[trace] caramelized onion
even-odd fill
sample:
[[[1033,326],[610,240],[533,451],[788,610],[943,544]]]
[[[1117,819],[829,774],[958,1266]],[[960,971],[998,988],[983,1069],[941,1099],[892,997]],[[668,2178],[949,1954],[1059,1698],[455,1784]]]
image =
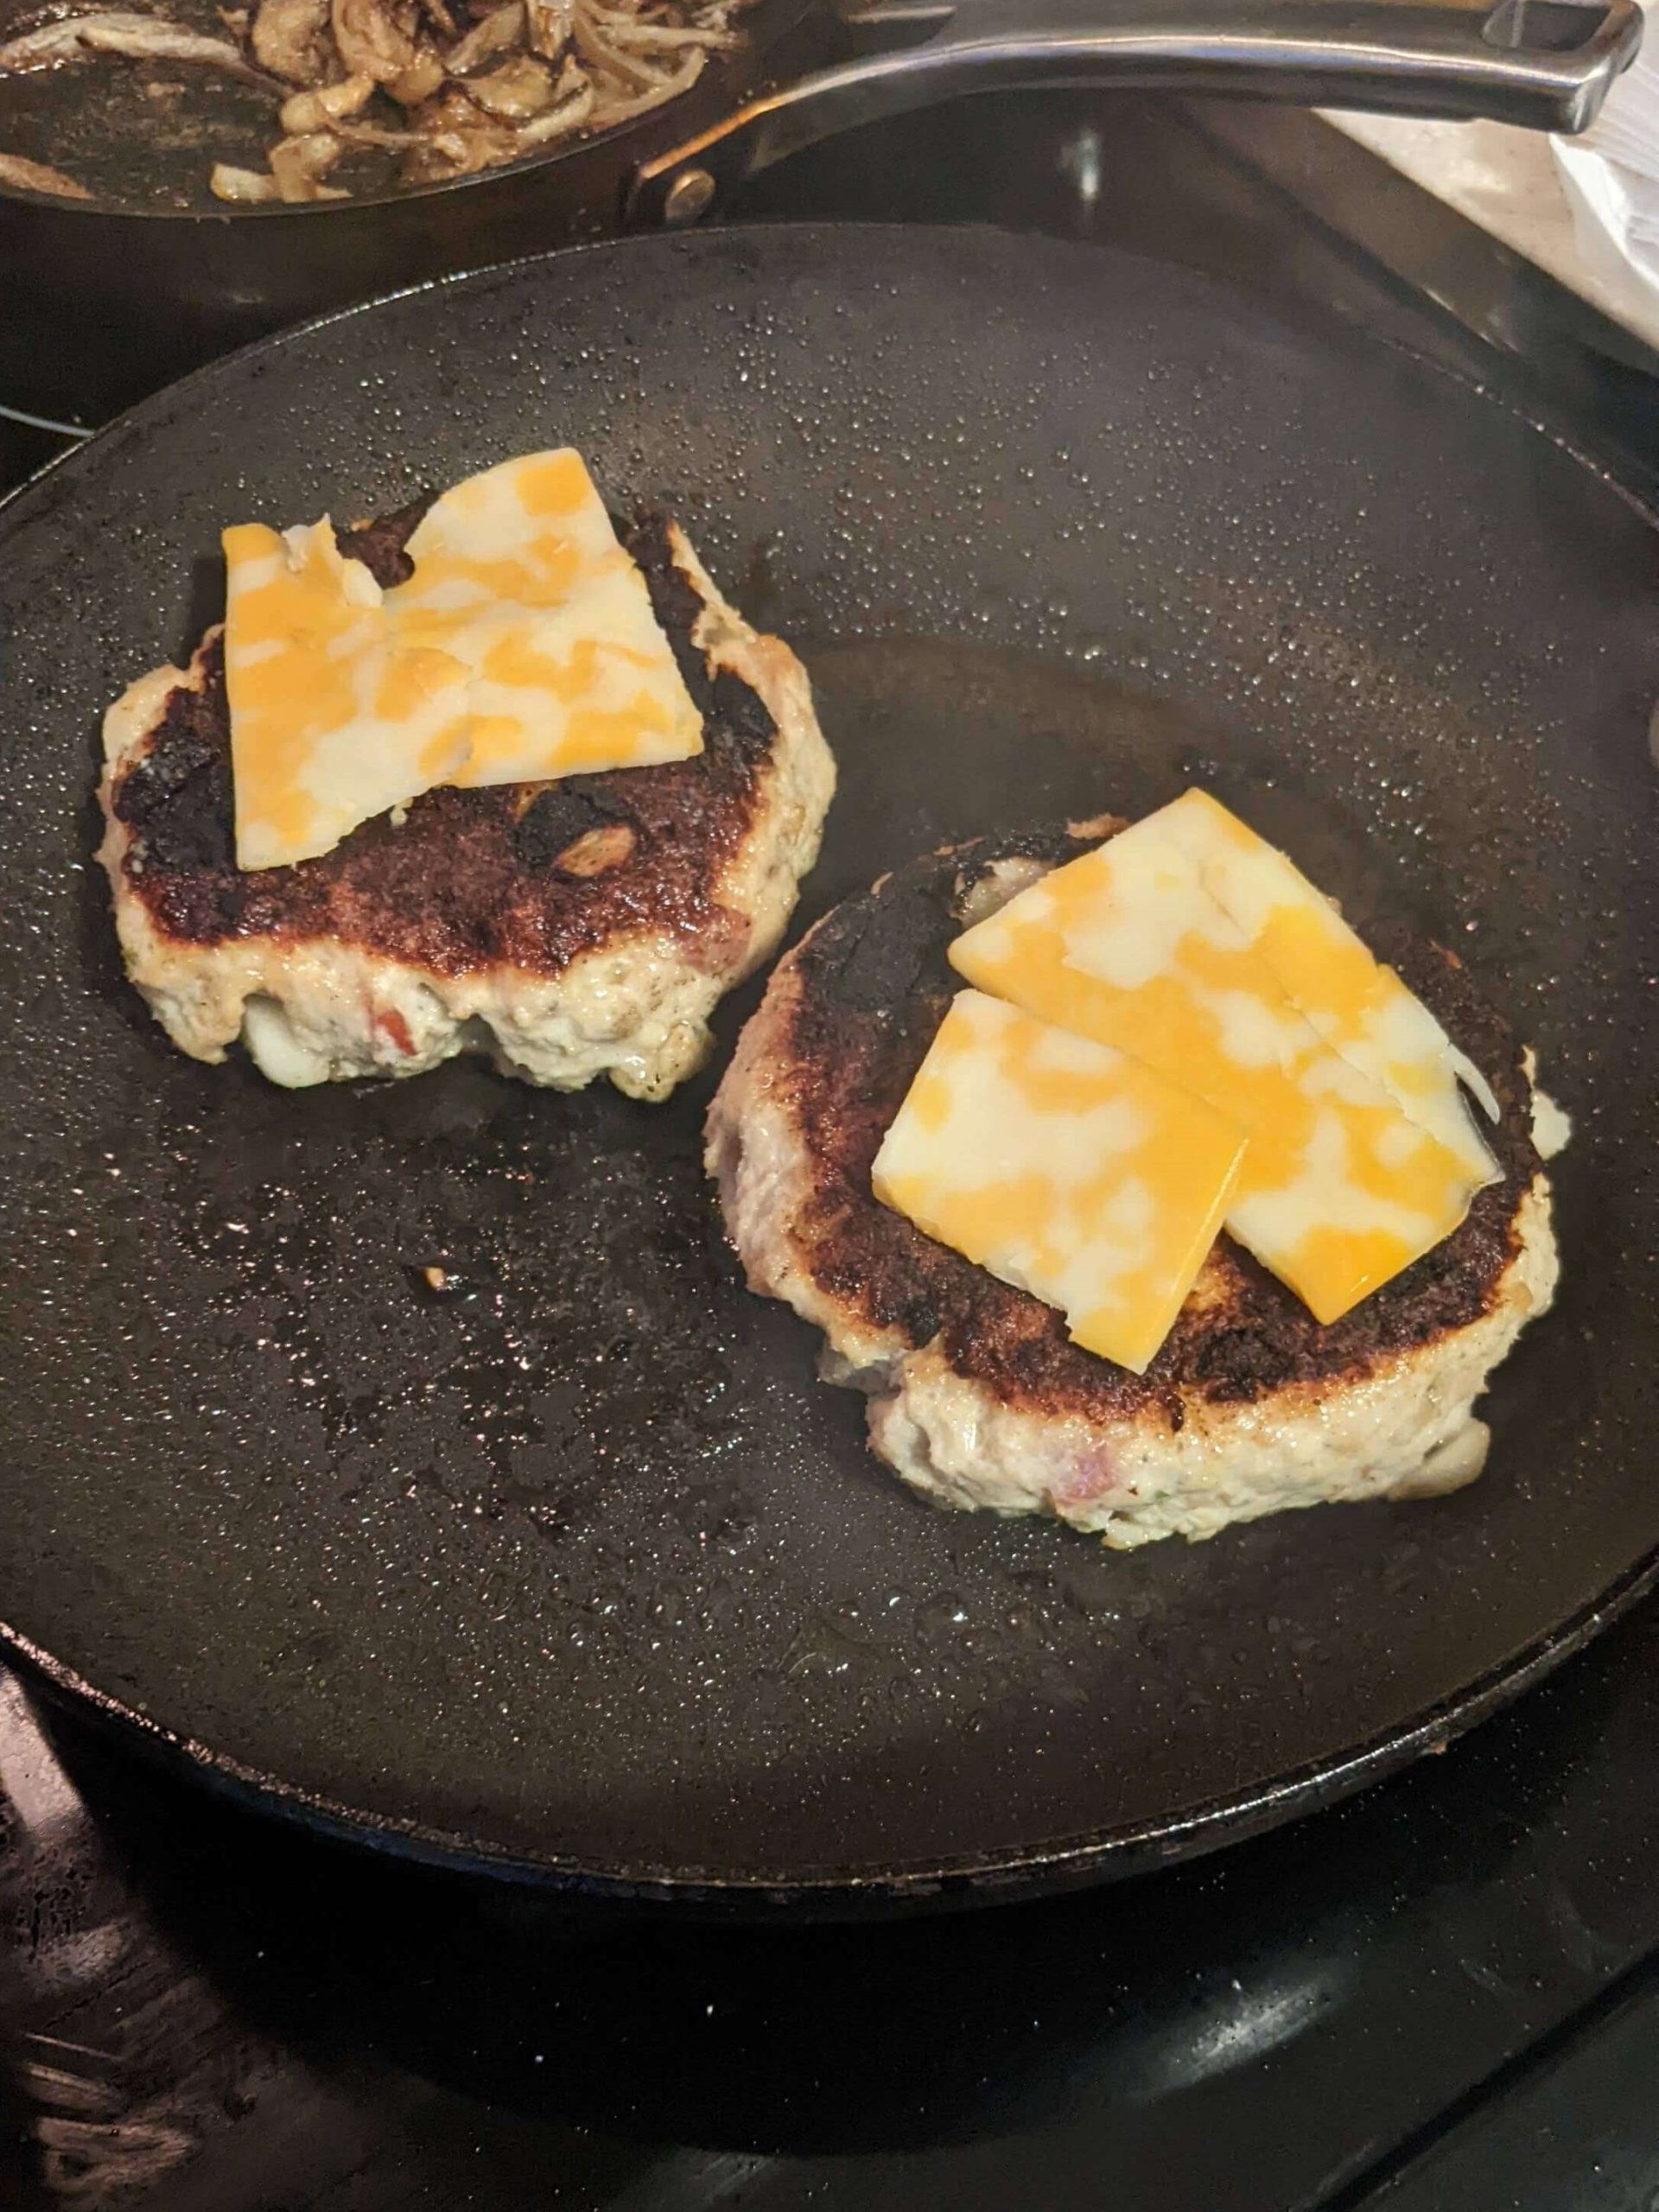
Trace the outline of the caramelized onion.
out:
[[[262,85],[279,97],[280,137],[269,151],[267,172],[219,162],[209,178],[213,196],[231,204],[302,203],[347,196],[346,188],[327,181],[343,156],[356,148],[402,149],[404,184],[436,182],[522,158],[583,130],[607,129],[681,96],[696,82],[710,55],[741,43],[732,22],[752,0],[255,0],[251,8],[218,10],[229,38],[207,37],[160,12],[90,11],[46,23],[0,45],[0,73],[54,68],[101,54],[213,65]],[[69,197],[86,196],[72,178],[23,158],[0,154],[0,182]]]

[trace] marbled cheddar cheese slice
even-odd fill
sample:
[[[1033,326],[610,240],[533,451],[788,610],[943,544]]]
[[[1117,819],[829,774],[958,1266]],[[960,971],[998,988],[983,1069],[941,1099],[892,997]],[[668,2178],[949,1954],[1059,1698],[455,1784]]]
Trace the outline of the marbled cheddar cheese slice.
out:
[[[1240,1127],[1128,1056],[1032,1018],[971,989],[957,995],[876,1157],[872,1175],[877,1198],[1001,1279],[1064,1311],[1074,1341],[1128,1368],[1142,1372],[1161,1345],[1217,1235],[1246,1144]]]
[[[1392,969],[1378,963],[1337,910],[1286,856],[1205,792],[1194,789],[1148,818],[1143,826],[1166,837],[1194,864],[1204,887],[1255,950],[1280,988],[1333,1052],[1381,1085],[1413,1122],[1433,1134],[1459,1160],[1478,1185],[1497,1180],[1499,1169],[1469,1114],[1460,1084],[1467,1082],[1494,1119],[1497,1103],[1479,1071],[1454,1046],[1441,1025]]]
[[[644,576],[621,545],[579,454],[565,448],[515,459],[467,480],[437,499],[407,543],[415,573],[385,594],[388,617],[404,642],[441,648],[470,671],[471,752],[464,765],[447,779],[466,786],[536,780],[683,760],[702,751],[702,721],[654,614]]]
[[[1244,1125],[1250,1142],[1226,1216],[1227,1229],[1299,1294],[1322,1323],[1335,1319],[1444,1238],[1461,1222],[1478,1181],[1456,1153],[1408,1118],[1379,1083],[1332,1051],[1281,990],[1261,955],[1205,889],[1192,861],[1147,821],[1047,876],[954,943],[949,957],[968,982],[1056,1025],[1131,1053]]]
[[[232,528],[222,536],[227,575],[225,652],[238,866],[250,870],[295,863],[325,853],[358,825],[448,779],[469,756],[466,670],[448,653],[397,640],[385,623],[380,588],[362,564],[343,558],[327,520],[282,535],[258,524]]]
[[[415,573],[384,594],[364,565],[342,556],[328,522],[279,534],[259,524],[227,530],[226,665],[239,864],[246,869],[294,863],[324,854],[359,824],[437,785],[528,782],[686,759],[702,751],[702,721],[652,609],[645,579],[620,543],[580,456],[565,450],[524,456],[467,480],[437,499],[408,541]]]

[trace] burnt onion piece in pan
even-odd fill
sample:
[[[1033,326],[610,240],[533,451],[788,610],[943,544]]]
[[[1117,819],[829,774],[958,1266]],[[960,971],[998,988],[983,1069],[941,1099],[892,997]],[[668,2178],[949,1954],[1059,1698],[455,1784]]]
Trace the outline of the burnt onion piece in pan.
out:
[[[256,0],[251,7],[219,9],[225,35],[211,36],[156,13],[91,11],[40,24],[0,44],[0,75],[72,66],[98,56],[200,64],[270,87],[281,135],[270,148],[264,170],[216,162],[209,181],[213,196],[233,204],[296,203],[350,196],[332,173],[356,149],[401,149],[400,183],[435,184],[516,160],[575,134],[627,121],[690,90],[713,53],[740,43],[738,20],[753,0]],[[68,196],[89,197],[69,176],[0,156],[0,181]]]
[[[20,156],[0,150],[0,185],[60,197],[86,200],[93,197],[85,186],[60,170]]]

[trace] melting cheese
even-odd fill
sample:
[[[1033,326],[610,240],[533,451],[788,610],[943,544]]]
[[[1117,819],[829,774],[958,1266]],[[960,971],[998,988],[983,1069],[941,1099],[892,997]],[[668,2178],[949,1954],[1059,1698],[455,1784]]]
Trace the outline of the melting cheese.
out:
[[[1484,1178],[1434,1134],[1410,1120],[1379,1081],[1332,1050],[1280,986],[1261,952],[1206,889],[1195,863],[1151,818],[1042,880],[953,943],[949,957],[965,980],[1046,1021],[1133,1054],[1245,1126],[1250,1140],[1225,1218],[1230,1231],[1301,1297],[1321,1322],[1332,1321],[1452,1232]]]
[[[1452,1044],[1440,1023],[1391,969],[1379,963],[1337,910],[1285,855],[1203,791],[1193,790],[1147,819],[1146,829],[1155,829],[1192,862],[1205,889],[1255,950],[1281,989],[1337,1054],[1382,1087],[1413,1122],[1435,1135],[1481,1185],[1498,1179],[1497,1165],[1470,1116],[1461,1085],[1466,1082],[1495,1121],[1497,1103],[1480,1071]]]
[[[415,574],[386,594],[388,610],[404,639],[453,653],[471,672],[472,747],[466,765],[448,779],[467,786],[536,780],[683,760],[702,751],[702,722],[653,611],[644,576],[621,544],[580,455],[569,448],[514,459],[464,481],[438,499],[408,541]]]
[[[412,577],[383,593],[363,564],[343,556],[328,522],[281,536],[258,524],[228,530],[226,647],[239,865],[248,869],[293,863],[321,855],[360,823],[437,785],[527,782],[686,759],[702,750],[702,725],[639,569],[621,546],[580,456],[569,449],[521,457],[468,480],[438,499],[410,539]]]
[[[227,578],[225,649],[238,862],[248,869],[289,864],[322,855],[363,822],[408,801],[454,773],[469,758],[465,669],[448,653],[397,640],[385,620],[380,588],[362,564],[343,558],[327,519],[283,535],[257,524],[230,529],[223,536]]]
[[[1065,1311],[1071,1336],[1087,1349],[1140,1373],[1161,1345],[1217,1234],[1246,1149],[1239,1126],[1123,1053],[1046,1024],[971,989],[956,997],[873,1166],[876,1197],[993,1274]]]

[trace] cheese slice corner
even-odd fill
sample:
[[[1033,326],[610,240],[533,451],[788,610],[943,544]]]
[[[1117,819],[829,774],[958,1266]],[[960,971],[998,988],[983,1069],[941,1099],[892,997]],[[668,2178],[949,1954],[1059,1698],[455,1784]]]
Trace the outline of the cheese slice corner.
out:
[[[1230,1120],[1122,1052],[1050,1026],[998,1000],[969,989],[957,995],[873,1164],[876,1198],[993,1274],[1065,1313],[1070,1334],[1083,1348],[1142,1373],[1164,1342],[1217,1235],[1245,1153],[1244,1132]]]
[[[1490,1120],[1497,1119],[1497,1103],[1481,1071],[1452,1043],[1443,1026],[1391,968],[1378,961],[1332,902],[1280,851],[1205,791],[1194,787],[1147,820],[1195,866],[1204,887],[1255,950],[1281,989],[1332,1050],[1382,1088],[1407,1116],[1456,1154],[1478,1186],[1498,1179],[1499,1167],[1469,1110],[1465,1087],[1475,1093]]]

